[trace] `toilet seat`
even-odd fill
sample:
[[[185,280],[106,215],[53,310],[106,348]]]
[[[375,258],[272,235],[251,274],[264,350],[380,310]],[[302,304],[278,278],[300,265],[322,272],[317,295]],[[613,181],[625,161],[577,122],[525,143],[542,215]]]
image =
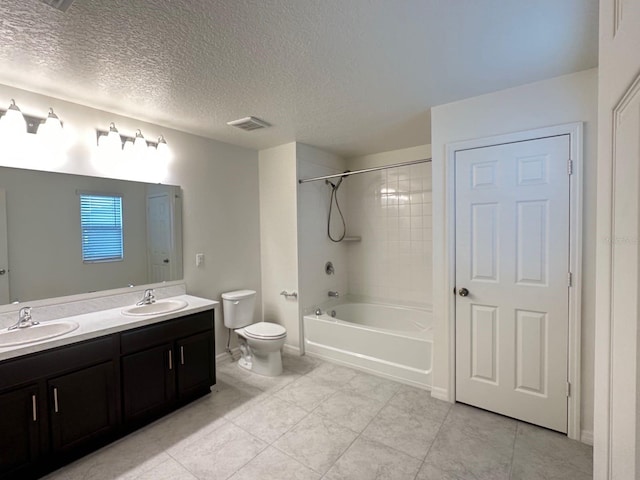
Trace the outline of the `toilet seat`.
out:
[[[244,327],[244,332],[247,337],[266,340],[273,339],[280,339],[286,337],[286,329],[282,326],[278,324],[267,322],[260,322]]]

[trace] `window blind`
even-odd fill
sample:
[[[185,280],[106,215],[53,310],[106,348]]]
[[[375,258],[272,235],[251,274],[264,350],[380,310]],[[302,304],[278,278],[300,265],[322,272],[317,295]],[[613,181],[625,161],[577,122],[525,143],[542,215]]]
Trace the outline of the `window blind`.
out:
[[[122,197],[115,195],[80,194],[80,202],[82,241],[82,256],[85,263],[97,262],[118,261],[123,259],[123,235],[122,212]]]

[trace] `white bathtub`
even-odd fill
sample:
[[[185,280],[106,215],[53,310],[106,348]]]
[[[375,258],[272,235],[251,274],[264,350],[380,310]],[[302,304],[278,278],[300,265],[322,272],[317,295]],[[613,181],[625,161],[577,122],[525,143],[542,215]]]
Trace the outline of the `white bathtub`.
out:
[[[432,352],[432,325],[431,312],[420,309],[368,303],[346,303],[327,308],[322,315],[307,315],[303,317],[306,353],[424,388],[431,388]],[[335,310],[335,318],[330,315]]]

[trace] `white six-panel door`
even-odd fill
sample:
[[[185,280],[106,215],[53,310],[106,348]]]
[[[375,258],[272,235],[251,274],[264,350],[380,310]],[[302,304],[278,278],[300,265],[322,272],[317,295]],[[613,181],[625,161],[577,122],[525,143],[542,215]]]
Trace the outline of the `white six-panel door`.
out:
[[[9,279],[8,256],[8,236],[7,225],[6,202],[6,191],[0,187],[0,305],[2,305],[10,303]]]
[[[597,227],[596,316],[594,418],[594,479],[635,479],[640,478],[640,227],[640,54],[640,2],[636,0],[600,0],[598,90],[598,135],[597,198],[598,202]]]
[[[171,280],[176,278],[172,276],[172,260],[176,257],[173,251],[172,228],[172,212],[171,197],[169,193],[147,195],[147,242],[149,269],[149,275],[148,282],[153,283]]]
[[[456,400],[562,432],[567,432],[567,390],[569,235],[569,181],[568,164],[570,144],[569,135],[556,136],[455,152],[456,203]]]

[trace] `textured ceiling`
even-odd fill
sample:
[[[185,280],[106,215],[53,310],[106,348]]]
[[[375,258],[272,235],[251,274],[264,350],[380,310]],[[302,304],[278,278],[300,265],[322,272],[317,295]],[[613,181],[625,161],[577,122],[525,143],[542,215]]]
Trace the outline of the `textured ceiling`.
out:
[[[429,143],[429,107],[444,103],[597,66],[597,0],[76,0],[65,14],[37,0],[0,0],[0,82],[215,139],[258,149],[298,140],[346,156],[370,153]],[[248,133],[228,126],[225,122],[252,114],[273,124],[272,128]]]

